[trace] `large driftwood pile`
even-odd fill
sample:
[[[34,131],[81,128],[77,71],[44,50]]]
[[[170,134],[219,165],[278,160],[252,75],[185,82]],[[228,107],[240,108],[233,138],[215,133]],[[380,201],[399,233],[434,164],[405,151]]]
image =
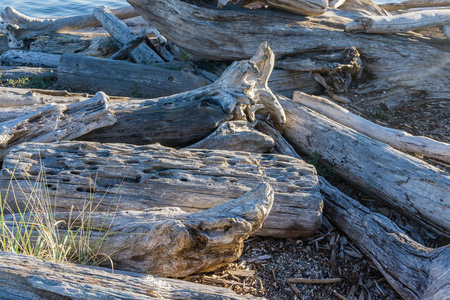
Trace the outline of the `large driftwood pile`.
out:
[[[349,102],[353,93],[361,95],[369,102],[394,106],[422,95],[423,99],[449,99],[450,59],[447,40],[425,38],[412,30],[439,25],[445,35],[449,31],[448,9],[411,11],[404,14],[388,4],[384,9],[368,0],[326,1],[319,0],[217,1],[196,1],[196,5],[178,0],[127,0],[133,7],[110,11],[106,7],[95,8],[93,14],[59,19],[37,19],[26,16],[9,7],[1,13],[0,60],[9,79],[25,73],[30,77],[50,70],[13,66],[30,64],[49,67],[61,86],[94,95],[55,91],[0,88],[0,159],[3,163],[0,179],[1,202],[12,208],[3,225],[13,232],[24,229],[10,224],[16,213],[24,209],[37,188],[54,200],[55,218],[62,222],[79,221],[89,203],[97,209],[90,214],[93,231],[88,242],[103,241],[100,251],[110,257],[116,268],[160,276],[177,277],[216,269],[237,259],[242,254],[243,242],[249,235],[295,238],[312,236],[322,223],[322,211],[371,258],[397,292],[406,299],[446,299],[450,287],[448,246],[437,249],[427,248],[413,241],[390,220],[372,212],[319,178],[314,167],[301,159],[297,152],[320,155],[341,178],[386,205],[443,237],[450,237],[450,174],[407,153],[413,153],[450,163],[450,144],[379,126],[353,114],[328,99],[303,93],[325,91],[335,100]],[[17,297],[25,295],[33,299],[114,297],[146,299],[147,295],[178,299],[236,299],[233,294],[210,288],[199,290],[197,285],[121,272],[106,277],[116,283],[100,284],[106,275],[98,269],[60,266],[0,252],[0,297]],[[113,36],[83,35],[83,45],[46,53],[29,50],[48,49],[65,43],[78,44],[77,33],[63,33],[100,25]],[[133,31],[121,20],[140,14],[152,25]],[[75,291],[73,283],[80,281],[80,273],[93,283]],[[51,276],[25,269],[28,260]],[[431,7],[427,2],[417,0],[406,8]],[[232,63],[204,63],[205,60],[223,61],[238,60]],[[133,290],[123,286],[124,279],[133,282]],[[274,91],[294,96],[290,100]],[[26,216],[31,220],[37,215],[32,213]],[[5,266],[15,261],[13,269]]]

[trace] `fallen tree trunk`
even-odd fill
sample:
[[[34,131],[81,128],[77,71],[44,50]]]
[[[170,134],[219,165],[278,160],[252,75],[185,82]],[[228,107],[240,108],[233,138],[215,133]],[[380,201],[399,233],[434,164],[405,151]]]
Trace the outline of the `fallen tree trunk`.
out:
[[[187,147],[187,148],[200,149],[213,149],[235,151],[244,151],[256,153],[265,153],[272,149],[275,143],[272,138],[251,127],[247,121],[229,121],[221,124],[216,131],[214,131],[211,135],[200,141]]]
[[[22,50],[9,50],[0,55],[0,62],[2,65],[15,66],[29,66],[31,65],[37,67],[47,67],[54,68],[58,67],[61,56],[56,54],[51,54],[39,52],[35,52]]]
[[[48,105],[38,112],[5,122],[0,123],[0,161],[8,153],[10,148],[18,144],[29,141],[42,142],[52,142],[66,139],[69,140],[83,135],[95,129],[107,126],[114,124],[117,120],[107,106],[107,96],[100,92],[91,99],[69,105]]]
[[[49,18],[34,18],[27,16],[8,6],[4,10],[0,15],[4,23],[3,27],[0,28],[8,39],[10,48],[19,48],[23,47],[23,42],[22,40],[45,34],[57,32],[65,32],[77,30],[100,25],[100,22],[91,14],[60,18],[53,19]],[[111,11],[119,18],[124,19],[138,16],[138,13],[131,7],[122,7]]]
[[[226,299],[232,300],[249,299],[261,299],[250,296],[237,295],[229,289],[225,288],[197,284],[181,280],[160,278],[142,274],[124,271],[88,266],[69,264],[59,264],[38,259],[34,257],[0,251],[0,291],[0,298],[10,299],[60,300],[65,298],[101,300],[106,299],[152,299],[156,298],[171,299],[203,299],[207,300]]]
[[[448,0],[407,0],[397,3],[393,3],[379,4],[381,5],[379,6],[388,11],[394,11],[404,9],[428,7],[437,7],[450,6],[450,1]]]
[[[153,98],[171,95],[202,87],[208,84],[206,80],[194,74],[171,68],[183,68],[183,64],[169,63],[164,63],[149,65],[140,65],[129,62],[97,58],[79,55],[69,55],[62,55],[58,68],[58,81],[61,86],[75,90],[93,93],[99,90],[111,95]]]
[[[324,116],[365,135],[387,144],[399,150],[409,152],[420,154],[446,162],[450,164],[450,144],[441,142],[425,137],[419,137],[411,135],[403,131],[385,127],[378,125],[367,120],[352,113],[338,105],[322,97],[312,96],[299,92],[294,93],[293,101],[302,104]]]
[[[414,12],[391,16],[365,16],[357,18],[355,21],[346,25],[345,30],[353,32],[378,33],[391,33],[411,31],[433,26],[442,26],[450,24],[450,9],[445,10],[430,10],[418,12]]]
[[[136,39],[136,35],[128,28],[128,26],[117,17],[108,9],[103,6],[94,9],[93,13],[96,18],[100,21],[102,25],[113,37],[121,48],[127,44]],[[141,64],[149,64],[155,62],[164,62],[164,60],[160,57],[151,49],[144,43],[138,46],[138,47],[130,52],[130,56],[136,63]]]
[[[102,213],[98,212],[74,211],[63,213],[54,213],[53,218],[75,227],[82,227],[87,234],[74,236],[74,244],[81,244],[80,240],[89,239],[85,242],[91,248],[112,260],[114,269],[124,270],[166,277],[183,277],[196,273],[213,271],[238,259],[242,253],[244,240],[261,228],[271,209],[274,195],[273,189],[267,184],[261,183],[241,197],[206,210],[194,213],[186,213],[178,208],[170,208],[148,209],[144,211],[126,211]],[[5,217],[6,225],[13,234],[23,225],[10,226],[21,216],[9,215]],[[22,216],[32,224],[43,217],[39,215],[29,214]],[[68,232],[59,228],[58,233],[61,240]],[[37,232],[31,232],[32,240],[39,238]],[[110,261],[106,260],[106,265],[110,265]]]
[[[448,99],[450,75],[450,54],[426,44],[419,36],[412,33],[406,36],[390,35],[351,34],[343,31],[344,25],[354,20],[337,14],[355,17],[355,14],[343,11],[334,11],[315,17],[296,16],[276,11],[260,10],[243,10],[233,7],[220,10],[195,6],[178,0],[128,0],[145,19],[154,26],[167,38],[190,54],[193,59],[206,60],[228,60],[245,59],[251,56],[262,40],[268,40],[280,63],[285,58],[297,58],[301,60],[313,56],[318,56],[335,51],[342,51],[346,48],[354,46],[360,52],[366,76],[364,81],[360,80],[360,87],[354,90],[358,93],[363,93],[366,100],[382,100],[389,105],[417,98],[418,92],[430,97]],[[428,72],[417,72],[417,70],[428,70]],[[278,89],[272,85],[273,90]]]
[[[27,200],[26,194],[30,192],[30,183],[38,179],[44,165],[46,181],[43,188],[51,199],[55,199],[54,208],[59,211],[81,210],[88,199],[92,199],[94,206],[98,204],[99,211],[106,211],[117,205],[118,210],[141,210],[151,207],[179,207],[185,211],[196,211],[203,210],[239,197],[261,182],[269,183],[275,191],[275,201],[271,213],[260,230],[256,234],[264,236],[287,237],[305,237],[315,233],[321,223],[322,200],[314,167],[301,160],[281,155],[213,150],[186,149],[178,150],[157,145],[137,146],[122,144],[102,144],[87,142],[62,142],[57,144],[22,144],[12,149],[4,161],[0,185],[4,196],[13,174],[15,178],[11,183],[11,188],[17,192],[14,199],[9,195],[10,206],[14,208],[17,200],[22,207]]]
[[[121,110],[114,111],[119,121],[114,126],[93,132],[81,138],[83,140],[102,142],[116,142],[138,144],[160,143],[171,146],[185,146],[201,140],[210,134],[223,122],[232,119],[247,119],[251,121],[255,121],[255,112],[270,114],[275,122],[283,124],[286,119],[282,108],[267,84],[274,65],[274,55],[264,42],[250,60],[235,62],[226,69],[218,80],[212,84],[195,90],[163,98],[143,101],[139,104],[135,102],[128,105],[124,102]],[[135,131],[130,134],[130,128],[140,128]]]
[[[450,246],[446,246],[436,249],[427,248],[416,242],[409,237],[393,222],[384,216],[373,212],[333,187],[321,177],[321,190],[326,200],[324,212],[328,219],[347,235],[374,263],[390,284],[404,299],[412,299],[433,300],[447,299],[450,294]]]
[[[331,120],[297,103],[285,100],[281,102],[286,112],[289,121],[283,128],[285,137],[294,147],[310,154],[318,152],[324,160],[330,162],[330,166],[343,178],[379,200],[384,201],[401,213],[424,224],[435,231],[450,237],[450,175],[412,156],[400,152],[381,142],[375,140]]]

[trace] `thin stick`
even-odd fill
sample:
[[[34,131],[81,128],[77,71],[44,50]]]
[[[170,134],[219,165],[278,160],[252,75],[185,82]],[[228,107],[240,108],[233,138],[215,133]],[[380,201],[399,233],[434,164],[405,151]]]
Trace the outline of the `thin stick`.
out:
[[[290,283],[294,283],[313,284],[328,284],[337,283],[341,282],[341,278],[336,278],[322,279],[318,279],[300,278],[290,278],[286,280]]]

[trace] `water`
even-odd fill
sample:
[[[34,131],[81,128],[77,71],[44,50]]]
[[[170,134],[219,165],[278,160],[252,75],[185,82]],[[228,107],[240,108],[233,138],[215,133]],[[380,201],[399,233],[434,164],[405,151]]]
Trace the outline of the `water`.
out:
[[[130,5],[124,0],[0,0],[0,10],[7,6],[12,6],[20,12],[33,17],[55,17],[70,16],[91,13],[93,8],[103,5],[111,9],[117,8]],[[376,3],[399,2],[403,0],[375,0]]]
[[[111,9],[127,6],[130,5],[124,0],[0,0],[0,10],[3,10],[5,6],[10,6],[16,9],[23,14],[34,17],[57,17],[70,16],[82,14],[87,14],[92,12],[93,8],[103,5]]]

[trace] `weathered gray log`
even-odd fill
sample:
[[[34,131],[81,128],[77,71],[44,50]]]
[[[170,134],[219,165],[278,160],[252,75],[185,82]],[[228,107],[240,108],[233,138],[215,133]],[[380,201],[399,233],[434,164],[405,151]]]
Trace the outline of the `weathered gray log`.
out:
[[[450,6],[450,1],[448,0],[408,0],[397,3],[389,3],[381,4],[380,6],[384,9],[388,11],[393,11],[403,9],[415,8],[428,7],[439,7]]]
[[[327,218],[346,234],[373,262],[393,288],[405,299],[410,300],[414,299],[433,300],[449,299],[450,291],[450,245],[434,249],[426,247],[416,242],[409,237],[393,222],[383,215],[373,212],[333,187],[321,177],[321,190],[325,198],[325,207],[324,211]]]
[[[388,16],[391,14],[385,10],[371,0],[345,0],[339,7],[340,10],[348,11],[357,13],[362,16]]]
[[[65,32],[77,30],[100,25],[97,19],[91,14],[81,15],[54,19],[48,18],[34,18],[27,16],[8,6],[3,11],[0,15],[4,23],[0,25],[0,30],[8,39],[10,48],[19,48],[23,47],[23,42],[22,40],[45,34],[56,32]],[[124,19],[135,17],[139,14],[131,7],[123,7],[111,11],[119,18]]]
[[[322,200],[320,194],[315,168],[301,160],[282,155],[214,150],[186,149],[177,150],[158,145],[138,146],[123,144],[103,144],[88,142],[61,142],[57,144],[22,144],[12,149],[4,160],[0,186],[4,189],[8,186],[13,172],[17,179],[12,182],[12,188],[19,191],[19,186],[26,192],[30,191],[29,182],[35,180],[41,170],[41,163],[45,168],[46,175],[45,190],[49,192],[50,199],[56,199],[54,206],[57,211],[69,211],[71,207],[80,210],[88,199],[93,198],[94,203],[99,203],[98,209],[103,212],[118,205],[118,210],[141,210],[151,207],[175,206],[190,212],[209,208],[239,197],[261,182],[268,182],[275,191],[275,201],[271,213],[260,230],[256,234],[264,236],[287,237],[304,237],[315,233],[321,223]],[[16,193],[15,198],[22,205],[26,199],[21,193]],[[9,198],[10,206],[14,207],[15,199]]]
[[[288,121],[283,127],[285,137],[294,147],[310,154],[318,152],[322,158],[330,162],[332,167],[341,177],[362,189],[376,199],[386,202],[401,213],[424,224],[428,227],[442,234],[450,236],[450,175],[430,165],[419,159],[396,150],[381,142],[377,141],[329,119],[297,103],[285,100],[281,102],[286,112]]]
[[[182,68],[183,64],[165,63],[149,65],[140,65],[129,62],[97,58],[79,55],[69,55],[62,55],[58,68],[58,80],[60,85],[74,90],[88,92],[95,92],[100,90],[110,95],[123,96],[128,96],[152,98],[166,96],[191,90],[207,85],[207,81],[197,75],[179,70],[170,69],[174,67]]]
[[[144,211],[90,212],[86,216],[86,211],[80,212],[73,211],[69,212],[52,213],[52,217],[57,221],[62,221],[75,227],[87,227],[82,230],[90,231],[88,236],[75,236],[75,244],[79,244],[81,239],[86,239],[91,249],[95,248],[97,252],[107,256],[112,260],[114,269],[124,270],[166,277],[183,277],[196,273],[213,271],[238,259],[242,253],[244,240],[261,228],[271,209],[273,202],[274,192],[268,183],[261,183],[241,197],[200,212],[192,213],[187,213],[176,207],[170,208],[147,209]],[[19,225],[14,226],[14,221],[22,216],[8,215],[4,219],[8,228],[13,233],[21,229]],[[35,223],[43,217],[39,214],[27,214],[22,217],[31,223]],[[57,231],[61,238],[67,234],[67,230],[61,229]],[[37,232],[31,232],[32,240],[39,237]],[[106,265],[111,265],[111,261],[107,260]]]
[[[218,7],[221,8],[225,6],[229,2],[237,4],[241,6],[253,8],[257,8],[268,5],[270,7],[276,8],[287,11],[297,14],[304,15],[309,15],[313,16],[318,15],[325,13],[328,7],[328,1],[326,0],[266,0],[262,1],[256,0],[252,0],[248,1],[244,0],[218,0]]]
[[[59,62],[61,56],[59,55],[40,52],[36,52],[21,50],[9,50],[0,55],[0,62],[2,65],[13,66],[25,66],[48,67],[55,68],[58,66]]]
[[[265,153],[272,149],[275,143],[271,137],[260,132],[251,127],[247,121],[229,121],[221,124],[216,131],[214,131],[211,135],[200,141],[187,147],[187,148],[202,149],[214,149],[236,151],[244,151],[258,153]]]
[[[30,78],[43,77],[47,77],[56,78],[56,69],[52,68],[42,68],[30,67],[0,66],[0,82],[4,83],[9,80],[16,80],[20,78]],[[0,108],[2,105],[3,99],[0,98]]]
[[[322,97],[313,96],[300,92],[295,91],[293,101],[302,104],[309,108],[330,119],[370,137],[387,144],[399,150],[413,153],[420,154],[450,163],[450,144],[441,142],[422,136],[414,136],[404,131],[385,127],[379,125],[371,122],[363,118],[353,114],[340,106]]]
[[[249,119],[252,123],[255,119],[255,112],[271,115],[274,121],[281,124],[285,123],[285,115],[277,99],[267,85],[274,63],[274,55],[264,42],[259,48],[257,53],[249,60],[235,62],[226,69],[218,80],[212,84],[192,91],[158,99],[143,101],[140,105],[136,103],[127,106],[124,102],[123,109],[114,111],[119,121],[114,126],[93,132],[79,139],[102,142],[120,142],[138,144],[160,143],[171,146],[185,146],[201,140],[210,134],[224,121],[232,119]],[[130,128],[140,128],[131,133],[130,133]]]
[[[357,18],[356,20],[346,25],[345,30],[353,32],[378,33],[391,33],[411,31],[433,26],[442,26],[450,24],[450,9],[445,10],[430,10],[418,12],[414,12],[391,16],[365,16]]]
[[[62,140],[69,140],[83,135],[95,129],[107,126],[114,124],[117,120],[112,114],[107,105],[107,96],[100,91],[97,95],[90,99],[85,101],[65,106],[56,104],[46,106],[42,110],[16,119],[0,123],[0,161],[6,155],[11,147],[26,141],[45,142],[50,142]]]
[[[29,50],[36,52],[43,52],[53,54],[73,54],[77,53],[97,57],[107,57],[116,52],[119,48],[113,38],[106,33],[57,33],[42,35],[37,37],[30,43]]]
[[[450,26],[448,25],[444,26],[442,26],[441,29],[445,36],[446,36],[447,40],[449,40],[450,42]]]
[[[128,28],[126,24],[117,17],[108,9],[104,6],[96,8],[93,11],[94,16],[100,21],[103,26],[113,37],[121,48],[127,44],[136,39],[136,35]],[[160,57],[151,49],[145,44],[145,43],[141,44],[135,49],[130,52],[130,56],[136,63],[141,64],[148,64],[156,62],[164,62],[164,60]]]
[[[129,53],[139,46],[143,41],[144,43],[146,30],[145,28],[136,38],[132,40],[119,49],[119,50],[108,58],[118,60],[125,59],[129,54]]]
[[[412,32],[407,35],[390,35],[350,34],[343,31],[344,26],[359,15],[343,11],[330,11],[318,17],[306,17],[268,10],[243,10],[233,7],[218,10],[196,6],[179,0],[128,0],[139,12],[147,20],[161,32],[165,37],[190,54],[193,59],[207,60],[231,60],[249,58],[261,40],[267,40],[278,58],[291,57],[299,55],[301,60],[303,55],[321,54],[337,51],[353,46],[361,53],[365,72],[372,78],[362,84],[354,91],[365,94],[365,100],[383,100],[388,105],[416,98],[418,93],[425,93],[429,97],[447,99],[450,94],[450,64],[442,63],[448,61],[450,54],[427,44]],[[417,70],[428,70],[428,72],[417,72]]]
[[[0,251],[0,298],[5,299],[59,300],[64,299],[89,299],[93,300],[116,299],[135,299],[139,300],[160,298],[167,299],[201,299],[210,300],[227,299],[231,300],[250,299],[262,299],[250,296],[238,295],[229,289],[225,288],[197,284],[182,280],[161,278],[151,276],[138,273],[103,268],[81,265],[76,265],[68,263],[60,264],[41,260],[34,257]]]

